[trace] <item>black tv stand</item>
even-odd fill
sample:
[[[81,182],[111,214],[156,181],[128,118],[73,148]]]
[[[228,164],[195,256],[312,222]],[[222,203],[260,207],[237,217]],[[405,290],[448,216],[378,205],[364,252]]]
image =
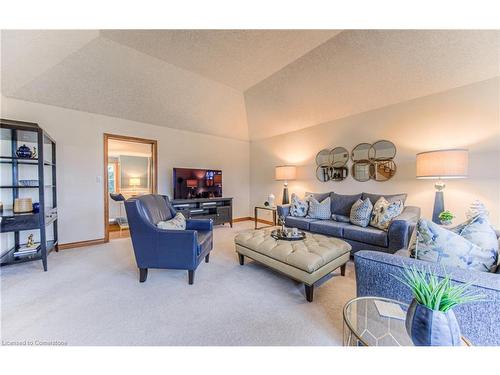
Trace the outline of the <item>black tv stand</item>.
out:
[[[197,198],[193,199],[175,199],[170,202],[177,211],[182,213],[188,220],[190,218],[195,219],[212,219],[215,224],[222,224],[229,223],[231,227],[233,218],[232,211],[232,198]]]

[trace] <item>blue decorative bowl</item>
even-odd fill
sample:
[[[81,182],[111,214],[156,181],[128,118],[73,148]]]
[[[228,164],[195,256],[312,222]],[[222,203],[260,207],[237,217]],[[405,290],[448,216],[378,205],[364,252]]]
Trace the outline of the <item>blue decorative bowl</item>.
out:
[[[419,304],[414,298],[408,309],[406,320],[406,329],[415,346],[461,346],[461,335],[459,326],[453,310],[448,310],[447,312],[435,311]]]
[[[30,148],[24,144],[17,149],[16,153],[19,159],[20,158],[27,159],[32,157],[32,152]]]

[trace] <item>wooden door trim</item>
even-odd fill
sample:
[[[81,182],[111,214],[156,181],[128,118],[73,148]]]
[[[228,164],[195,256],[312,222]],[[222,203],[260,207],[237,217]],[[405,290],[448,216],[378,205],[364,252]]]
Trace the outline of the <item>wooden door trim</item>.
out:
[[[127,141],[131,142],[148,144],[152,145],[152,162],[153,164],[151,181],[152,185],[153,194],[157,194],[158,190],[158,154],[157,156],[158,149],[157,140],[128,136],[107,133],[103,133],[103,140],[104,144],[103,151],[103,169],[104,203],[104,242],[109,242],[109,233],[108,229],[109,225],[109,199],[108,188],[109,190],[107,174],[108,175],[107,167],[108,165],[108,140],[114,140]]]

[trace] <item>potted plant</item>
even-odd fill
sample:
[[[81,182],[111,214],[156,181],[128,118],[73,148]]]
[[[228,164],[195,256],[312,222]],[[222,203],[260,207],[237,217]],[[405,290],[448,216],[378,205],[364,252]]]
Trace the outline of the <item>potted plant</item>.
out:
[[[461,346],[461,335],[459,325],[452,309],[457,305],[481,300],[483,296],[470,294],[471,283],[453,284],[449,276],[439,279],[436,274],[430,271],[419,270],[414,267],[405,267],[402,273],[402,278],[396,276],[396,278],[411,289],[414,297],[407,312],[406,321],[406,329],[413,342],[417,346]]]
[[[442,225],[449,225],[451,224],[453,219],[454,219],[454,215],[449,211],[444,211],[439,214],[439,218],[441,222]]]

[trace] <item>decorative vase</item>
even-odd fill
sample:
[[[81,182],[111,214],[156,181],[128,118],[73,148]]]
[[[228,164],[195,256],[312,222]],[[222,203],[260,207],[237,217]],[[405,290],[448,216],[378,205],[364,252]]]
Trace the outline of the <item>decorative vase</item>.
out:
[[[414,299],[413,299],[409,307],[406,318],[406,329],[415,346],[461,346],[461,335],[459,326],[453,310],[448,310],[447,312],[435,311],[428,308],[420,304]]]
[[[16,154],[18,157],[19,158],[27,159],[32,157],[32,152],[29,147],[24,144],[18,148],[16,152]]]
[[[268,198],[269,206],[271,207],[275,207],[275,198],[274,194],[270,193],[272,194],[269,194]]]
[[[441,224],[447,226],[452,224],[452,220],[440,220]]]

